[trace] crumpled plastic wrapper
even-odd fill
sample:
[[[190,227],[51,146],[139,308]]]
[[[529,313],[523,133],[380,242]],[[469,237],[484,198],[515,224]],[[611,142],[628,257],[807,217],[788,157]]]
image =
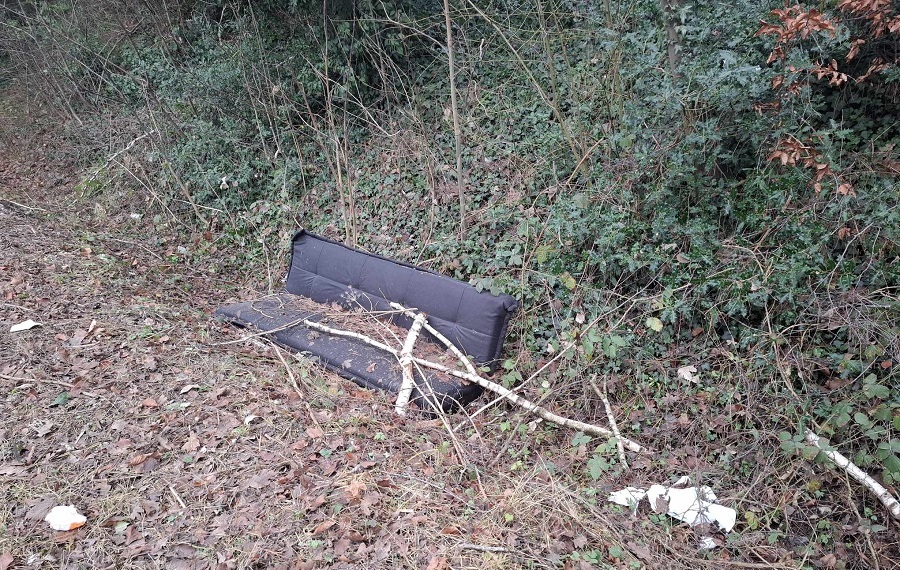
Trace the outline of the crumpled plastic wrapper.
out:
[[[43,520],[49,524],[52,529],[59,531],[68,531],[73,530],[85,525],[87,521],[86,517],[79,513],[74,505],[62,505],[53,507]]]
[[[646,499],[654,511],[658,513],[664,512],[669,516],[693,526],[707,524],[726,533],[730,532],[736,523],[736,510],[717,503],[717,497],[709,486],[690,486],[690,477],[684,476],[671,486],[655,484],[646,489],[630,487],[611,493],[607,501],[637,509],[641,501]],[[705,536],[700,539],[700,549],[710,549],[716,546],[713,537]]]

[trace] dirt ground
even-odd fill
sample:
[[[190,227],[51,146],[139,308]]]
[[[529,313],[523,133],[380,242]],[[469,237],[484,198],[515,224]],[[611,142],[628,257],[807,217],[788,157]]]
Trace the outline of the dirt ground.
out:
[[[711,552],[699,551],[694,530],[644,511],[634,515],[603,500],[610,489],[657,480],[672,466],[703,472],[702,450],[671,450],[665,461],[635,460],[631,472],[614,469],[594,483],[583,476],[590,449],[567,430],[550,428],[498,405],[470,420],[460,413],[443,421],[414,416],[398,420],[385,393],[368,391],[265,344],[235,341],[242,333],[210,317],[219,304],[265,294],[270,270],[225,247],[217,235],[172,226],[167,234],[139,211],[142,202],[93,199],[74,190],[84,173],[49,154],[0,153],[0,568],[428,568],[777,568],[834,567],[828,559],[800,555],[783,536],[776,541],[747,525],[739,513],[739,539]],[[744,485],[758,485],[755,497],[734,478],[715,490],[726,505],[783,509],[792,499],[771,493],[790,488],[760,484],[768,474],[749,472]],[[896,540],[858,541],[858,552],[842,551],[852,568],[878,559],[881,568],[896,568]],[[53,532],[42,519],[52,506],[74,504],[89,521],[71,532]],[[816,472],[800,459],[786,466],[785,477],[807,480]],[[597,400],[580,420],[605,423],[603,408]],[[10,335],[9,326],[30,318],[42,325]]]

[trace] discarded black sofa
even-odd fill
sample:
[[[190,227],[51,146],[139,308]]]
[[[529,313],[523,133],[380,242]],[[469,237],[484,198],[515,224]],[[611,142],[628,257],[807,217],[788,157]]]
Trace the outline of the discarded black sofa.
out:
[[[262,331],[274,331],[269,335],[280,344],[318,359],[328,368],[362,386],[397,392],[401,383],[401,373],[395,356],[352,338],[319,333],[301,324],[286,326],[305,320],[323,322],[326,307],[321,312],[297,309],[296,296],[303,296],[323,305],[337,303],[346,308],[370,311],[392,311],[391,302],[426,313],[430,324],[479,365],[494,369],[499,358],[509,321],[519,304],[509,295],[495,296],[458,280],[418,267],[364,252],[301,230],[292,239],[292,259],[286,282],[286,292],[256,300],[223,306],[216,311],[217,316],[238,326],[253,326]],[[482,387],[427,372],[425,379],[418,370],[412,400],[424,408],[436,400],[444,410],[469,403],[480,395]],[[408,329],[413,322],[408,317],[395,313],[391,318],[394,323]],[[423,331],[419,341],[436,341]]]

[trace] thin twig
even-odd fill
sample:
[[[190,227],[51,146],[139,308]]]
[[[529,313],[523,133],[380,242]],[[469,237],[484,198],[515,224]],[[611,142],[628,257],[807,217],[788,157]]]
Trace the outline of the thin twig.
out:
[[[123,148],[110,156],[102,166],[96,169],[94,173],[83,182],[83,186],[85,186],[92,181],[95,180],[99,173],[109,167],[111,163],[117,159],[121,155],[128,151],[139,141],[154,133],[154,129],[141,135],[134,139]]]
[[[37,210],[38,211],[46,212],[47,210],[39,207],[33,206],[29,206],[19,203],[7,198],[0,198],[0,202],[6,202],[23,209],[31,211]]]
[[[305,399],[305,395],[301,391],[297,382],[294,374],[287,362],[281,354],[279,346],[271,340],[267,339],[274,348],[277,356],[282,363],[289,377],[289,379],[294,390],[301,399]]]
[[[168,487],[171,493],[177,501],[182,508],[183,510],[187,510],[186,504],[184,502],[175,490],[173,486],[169,485]]]
[[[451,110],[455,142],[456,172],[456,179],[460,213],[460,220],[459,235],[461,241],[465,239],[466,231],[466,200],[462,168],[462,132],[459,115],[457,90],[455,78],[456,74],[455,61],[455,51],[453,39],[449,0],[444,0],[443,5],[445,20],[446,42],[449,83],[451,99]]]
[[[161,261],[163,260],[163,257],[146,247],[138,243],[130,241],[117,238],[113,238],[105,238],[111,241],[127,244],[134,246],[142,249],[157,259]]]
[[[49,379],[29,378],[19,377],[2,374],[0,374],[0,378],[11,381],[23,382],[54,385],[64,387],[71,389],[80,390],[80,393],[92,398],[104,398],[100,395],[89,391],[82,390],[73,384],[67,382]]]
[[[493,546],[481,545],[470,543],[458,543],[457,548],[464,550],[473,550],[483,552],[509,552],[508,548],[497,546]]]

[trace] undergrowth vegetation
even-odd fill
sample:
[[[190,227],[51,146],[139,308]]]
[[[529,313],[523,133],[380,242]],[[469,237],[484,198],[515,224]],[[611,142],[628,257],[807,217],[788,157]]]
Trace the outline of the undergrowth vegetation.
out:
[[[69,135],[83,146],[86,175],[77,190],[85,197],[138,195],[149,219],[220,234],[250,262],[278,253],[297,225],[369,250],[425,266],[520,300],[501,380],[515,386],[570,344],[560,366],[528,388],[574,409],[582,407],[590,375],[607,377],[613,394],[639,394],[625,422],[630,432],[648,435],[682,418],[683,406],[721,408],[720,425],[689,432],[709,443],[727,439],[714,461],[738,480],[754,467],[733,447],[761,442],[815,458],[802,436],[809,426],[888,485],[900,483],[900,217],[897,182],[900,171],[900,12],[895,3],[852,0],[786,7],[780,0],[736,3],[640,0],[619,3],[566,0],[451,2],[449,15],[457,75],[449,77],[446,19],[440,2],[358,0],[323,4],[300,1],[55,2],[4,3],[0,33],[1,82],[68,119]],[[603,446],[593,451],[583,475],[594,480],[611,468]],[[748,527],[781,532],[779,515],[745,520]],[[464,142],[457,158],[455,135]],[[459,95],[451,105],[450,83]]]

